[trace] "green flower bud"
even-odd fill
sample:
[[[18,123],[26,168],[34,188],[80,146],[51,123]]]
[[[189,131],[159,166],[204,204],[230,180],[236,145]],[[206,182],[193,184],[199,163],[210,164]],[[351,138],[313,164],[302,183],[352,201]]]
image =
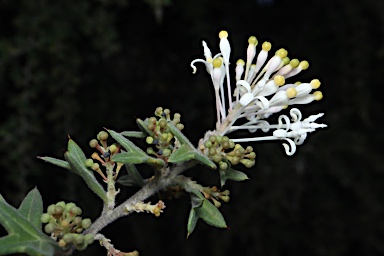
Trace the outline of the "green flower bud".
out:
[[[97,140],[96,139],[92,139],[89,143],[89,146],[92,148],[96,148],[97,146],[98,145],[99,145]]]
[[[55,229],[55,225],[53,223],[49,223],[44,227],[44,231],[48,234],[49,234],[53,233]]]
[[[147,151],[147,154],[154,154],[155,153],[152,147],[148,147],[146,151]]]
[[[168,133],[163,133],[162,135],[161,133],[160,139],[161,141],[166,142],[168,139]]]
[[[168,109],[164,109],[163,113],[168,116],[170,115],[170,110]]]
[[[215,207],[218,208],[221,206],[221,203],[218,201],[212,198],[213,202]]]
[[[221,142],[229,142],[229,138],[227,136],[223,136]]]
[[[92,170],[96,170],[100,168],[99,164],[97,163],[93,163],[91,167]]]
[[[64,209],[66,205],[67,204],[63,201],[61,201],[57,203],[56,202],[56,206],[62,206]]]
[[[58,243],[59,247],[63,247],[61,248],[66,247],[67,243],[62,239],[60,239]]]
[[[216,140],[219,144],[220,142],[221,144],[222,136],[216,136]]]
[[[222,170],[227,170],[228,168],[228,164],[225,162],[221,161],[219,164],[219,168]]]
[[[231,140],[229,141],[230,147],[228,148],[234,148],[235,147],[235,143]]]
[[[215,163],[219,163],[222,159],[222,156],[218,154],[214,155],[212,159]]]
[[[246,151],[248,153],[253,152],[253,148],[251,146],[247,146]]]
[[[51,214],[47,213],[46,213],[42,214],[42,215],[40,219],[42,223],[48,223],[51,219]]]
[[[155,117],[151,117],[148,119],[148,123],[151,124],[156,124],[157,120],[157,118]]]
[[[210,156],[213,156],[217,154],[216,149],[214,148],[210,148],[208,152]]]
[[[150,123],[147,125],[147,129],[152,131],[155,127],[156,126],[152,123]]]
[[[227,141],[223,142],[222,140],[222,144],[221,144],[223,148],[223,149],[227,149],[230,148],[230,143]]]
[[[80,234],[73,234],[73,242],[78,245],[83,243],[84,241],[84,235]]]
[[[220,198],[222,201],[227,203],[228,201],[229,203],[230,197],[228,196],[220,196]]]
[[[109,133],[108,135],[108,133],[104,131],[100,131],[97,136],[97,138],[101,141],[106,141],[108,138]]]
[[[52,215],[55,213],[55,209],[56,205],[54,204],[51,205],[47,208],[47,212]]]
[[[234,156],[239,157],[243,154],[241,152],[240,149],[235,149],[234,152]]]
[[[175,113],[174,116],[174,118],[179,119],[181,118],[181,115],[179,113]]]
[[[74,225],[80,225],[82,221],[82,218],[80,217],[75,217],[73,221],[72,221]]]
[[[157,107],[155,111],[155,115],[157,116],[161,116],[162,112],[163,112],[163,108],[161,107]]]
[[[65,229],[69,227],[70,223],[67,219],[65,219],[60,222],[60,226]]]
[[[67,243],[72,243],[73,241],[73,234],[72,233],[68,233],[63,236],[63,240]]]
[[[112,154],[116,152],[117,152],[118,148],[116,145],[117,144],[111,144],[113,145],[109,146],[109,150]]]
[[[86,167],[90,168],[93,164],[93,162],[94,164],[93,159],[87,159],[85,163]]]
[[[169,157],[171,154],[171,150],[167,148],[163,150],[163,157]]]
[[[167,121],[165,119],[161,119],[159,122],[159,126],[162,128],[168,127],[167,126]]]
[[[71,208],[75,206],[76,206],[76,204],[72,202],[69,203],[68,202],[65,208],[65,211],[70,212]]]
[[[71,208],[70,211],[73,215],[81,215],[82,213],[82,211],[80,207],[76,206],[75,206]]]
[[[152,144],[154,140],[151,136],[147,136],[149,137],[146,137],[146,143],[148,144]]]
[[[63,213],[64,209],[64,207],[60,205],[58,206],[56,206],[54,212],[55,215],[61,215]]]
[[[213,142],[212,143],[216,142],[216,136],[212,135],[209,137],[209,141]]]
[[[179,124],[181,120],[179,118],[175,118],[171,121],[176,125]]]
[[[84,242],[88,245],[93,243],[94,241],[94,236],[91,234],[86,234],[84,237]]]
[[[229,190],[224,190],[224,191],[220,193],[223,195],[227,196],[231,193],[230,192]]]
[[[204,143],[204,147],[206,148],[210,148],[212,146],[212,142],[208,140],[209,141],[205,141]]]
[[[90,219],[88,218],[84,219],[83,219],[81,223],[81,225],[84,229],[88,229],[91,225],[92,223]]]
[[[180,123],[176,124],[177,129],[181,130],[180,131],[184,129],[184,125]]]

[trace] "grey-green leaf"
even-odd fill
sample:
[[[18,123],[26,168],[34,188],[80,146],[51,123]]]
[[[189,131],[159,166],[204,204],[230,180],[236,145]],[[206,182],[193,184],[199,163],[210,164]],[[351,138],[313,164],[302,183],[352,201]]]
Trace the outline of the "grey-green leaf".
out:
[[[106,203],[107,203],[107,197],[103,188],[97,180],[94,175],[92,171],[85,167],[85,159],[84,161],[80,160],[81,156],[77,155],[74,155],[69,152],[66,152],[64,156],[70,165],[72,170],[82,177],[85,182],[90,189],[97,195]]]
[[[144,121],[138,118],[136,119],[137,125],[138,125],[140,130],[147,135],[154,136],[154,135],[153,131],[152,131],[147,128],[148,124],[148,118],[144,120]]]
[[[41,223],[40,219],[43,212],[43,202],[40,194],[37,188],[33,188],[27,195],[23,200],[20,205],[18,209],[18,212],[33,224],[37,229],[41,230]]]
[[[145,133],[137,131],[124,131],[120,133],[123,134],[121,135],[128,137],[141,138],[145,138],[147,135]]]
[[[193,208],[191,208],[188,220],[187,229],[187,238],[191,235],[195,228],[198,220],[199,219],[198,214],[197,214],[195,209]]]
[[[220,174],[221,186],[225,186],[224,185],[226,182],[226,180],[241,181],[249,179],[247,175],[244,173],[240,171],[235,170],[231,168],[226,169],[228,170],[220,170]]]
[[[68,142],[68,146],[67,148],[68,152],[72,154],[77,159],[83,162],[85,162],[87,158],[86,157],[84,153],[80,147],[71,139],[70,138]]]
[[[55,251],[60,250],[55,241],[48,236],[44,234],[31,222],[24,215],[29,211],[25,211],[30,203],[32,198],[36,198],[38,192],[32,190],[25,200],[27,201],[22,204],[18,210],[11,206],[4,200],[0,200],[0,223],[8,233],[8,235],[0,238],[0,255],[4,255],[16,253],[26,253],[33,256],[42,255],[53,256]],[[26,214],[33,219],[35,219],[34,214]]]
[[[206,156],[200,151],[196,149],[190,141],[183,134],[172,122],[168,122],[167,125],[170,130],[175,137],[179,140],[182,146],[174,152],[172,154],[169,160],[169,162],[173,162],[173,163],[185,161],[184,159],[189,160],[195,160],[202,164],[206,165],[212,169],[216,169],[217,168],[215,163],[213,162]],[[174,156],[172,155],[177,154]]]
[[[199,218],[203,219],[206,223],[212,226],[220,228],[226,228],[227,226],[223,217],[220,211],[211,203],[206,199],[204,199],[202,206],[197,208],[194,208]]]
[[[38,157],[38,158],[43,160],[54,165],[67,169],[71,170],[70,169],[70,167],[69,163],[63,160],[50,157]]]
[[[147,154],[134,144],[126,138],[123,135],[112,130],[108,130],[108,131],[113,138],[123,147],[129,152],[126,153],[130,153],[136,158],[141,158],[142,162],[142,163],[146,163],[152,165],[157,165],[164,166],[165,162],[161,159],[156,158],[148,156]],[[111,159],[115,159],[112,161],[120,162],[116,160],[117,155]],[[134,163],[132,162],[126,162],[129,163]]]

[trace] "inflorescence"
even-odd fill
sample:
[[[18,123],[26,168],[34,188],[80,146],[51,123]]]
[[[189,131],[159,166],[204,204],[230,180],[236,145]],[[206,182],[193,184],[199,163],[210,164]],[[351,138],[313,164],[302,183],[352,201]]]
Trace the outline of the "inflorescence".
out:
[[[290,114],[293,122],[285,115],[279,115],[278,124],[272,125],[264,120],[273,114],[277,113],[291,105],[300,104],[306,104],[316,101],[321,100],[323,96],[320,90],[312,92],[320,87],[320,80],[314,79],[308,83],[297,82],[293,83],[286,83],[286,79],[293,77],[309,67],[307,60],[289,59],[287,50],[282,48],[276,51],[274,56],[267,60],[271,46],[271,42],[264,42],[258,54],[256,48],[258,41],[253,35],[248,40],[248,44],[246,61],[239,59],[236,63],[235,73],[236,87],[232,88],[229,68],[231,49],[228,39],[228,32],[222,30],[219,34],[220,42],[220,53],[213,56],[206,42],[202,41],[205,59],[195,59],[191,64],[194,74],[196,70],[195,63],[200,62],[205,64],[207,72],[211,77],[215,93],[217,120],[216,131],[212,134],[223,136],[237,130],[246,129],[252,133],[258,130],[268,132],[273,129],[272,136],[235,139],[231,141],[236,142],[243,142],[267,140],[284,140],[288,142],[283,144],[287,155],[294,155],[297,146],[303,143],[308,133],[313,132],[318,128],[325,128],[326,124],[318,124],[314,121],[323,115],[323,113],[311,116],[303,120],[300,110],[296,108],[291,109]],[[238,120],[242,120],[240,125],[234,125]],[[209,140],[207,136],[201,144]]]

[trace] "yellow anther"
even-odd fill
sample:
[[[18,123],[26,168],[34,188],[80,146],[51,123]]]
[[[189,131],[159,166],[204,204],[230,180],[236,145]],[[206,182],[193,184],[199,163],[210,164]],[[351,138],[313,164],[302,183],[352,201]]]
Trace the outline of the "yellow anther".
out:
[[[288,64],[289,62],[290,64],[290,60],[289,57],[286,57],[282,59],[282,62],[284,66]]]
[[[266,41],[266,43],[265,41],[262,45],[262,49],[265,51],[269,51],[270,50],[272,46],[271,47],[271,43]]]
[[[215,58],[212,62],[213,67],[215,68],[219,68],[221,67],[223,62],[222,62],[221,58]]]
[[[296,96],[297,94],[297,92],[295,88],[291,87],[286,90],[286,94],[288,98],[292,98]]]
[[[313,93],[313,96],[316,101],[318,101],[322,99],[323,97],[323,95],[321,91],[317,91]]]
[[[274,77],[274,81],[277,86],[280,86],[284,84],[285,83],[285,79],[284,76],[278,75]]]
[[[290,66],[291,64],[292,68],[296,68],[300,63],[301,62],[297,59],[292,59],[290,62]]]
[[[245,64],[244,60],[242,59],[238,59],[236,63],[236,65],[240,65],[244,66]]]
[[[310,83],[313,89],[316,89],[320,87],[321,82],[317,79],[313,79]]]
[[[248,43],[251,44],[252,44],[256,46],[258,43],[258,41],[255,36],[251,36],[250,38],[249,36]]]
[[[212,63],[213,59],[210,57],[206,59],[207,63],[210,63],[208,64]]]
[[[220,39],[224,39],[228,37],[228,32],[224,30],[219,33],[219,37]]]
[[[309,66],[309,63],[308,62],[304,60],[305,61],[301,61],[299,65],[300,66],[302,70],[306,70]]]
[[[298,85],[299,85],[303,82],[298,81],[293,84]]]
[[[279,49],[276,53],[276,55],[280,57],[282,59],[286,57],[287,57],[288,53],[284,48]]]
[[[288,105],[283,105],[282,107],[283,109],[287,109],[288,107]]]

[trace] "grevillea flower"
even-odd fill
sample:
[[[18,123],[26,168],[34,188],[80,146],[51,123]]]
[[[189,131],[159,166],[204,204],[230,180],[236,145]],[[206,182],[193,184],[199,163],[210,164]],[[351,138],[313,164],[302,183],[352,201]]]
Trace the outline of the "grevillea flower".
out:
[[[301,121],[302,116],[300,110],[296,108],[291,109],[290,114],[293,122],[285,115],[279,115],[278,124],[274,125],[269,124],[265,119],[271,115],[296,104],[306,104],[323,99],[321,91],[313,91],[319,88],[321,82],[316,78],[308,83],[292,82],[286,83],[286,79],[293,77],[309,67],[309,63],[305,60],[292,59],[288,58],[288,52],[282,48],[278,50],[268,59],[269,53],[272,47],[270,42],[264,42],[257,53],[258,40],[253,36],[249,37],[246,58],[246,62],[242,59],[237,60],[235,70],[235,86],[231,86],[230,68],[229,70],[231,47],[228,40],[228,32],[222,30],[219,34],[220,42],[219,46],[220,52],[213,57],[210,49],[203,40],[203,45],[205,59],[195,59],[191,64],[194,74],[196,70],[195,63],[200,62],[204,63],[207,71],[211,77],[215,93],[217,118],[216,129],[212,134],[224,135],[237,130],[246,129],[252,133],[258,130],[265,132],[273,131],[271,136],[231,139],[235,142],[257,141],[264,140],[284,140],[289,143],[283,145],[288,156],[294,154],[296,150],[296,145],[302,144],[306,138],[308,133],[313,132],[318,128],[323,128],[327,125],[313,122],[324,114],[313,115]]]

